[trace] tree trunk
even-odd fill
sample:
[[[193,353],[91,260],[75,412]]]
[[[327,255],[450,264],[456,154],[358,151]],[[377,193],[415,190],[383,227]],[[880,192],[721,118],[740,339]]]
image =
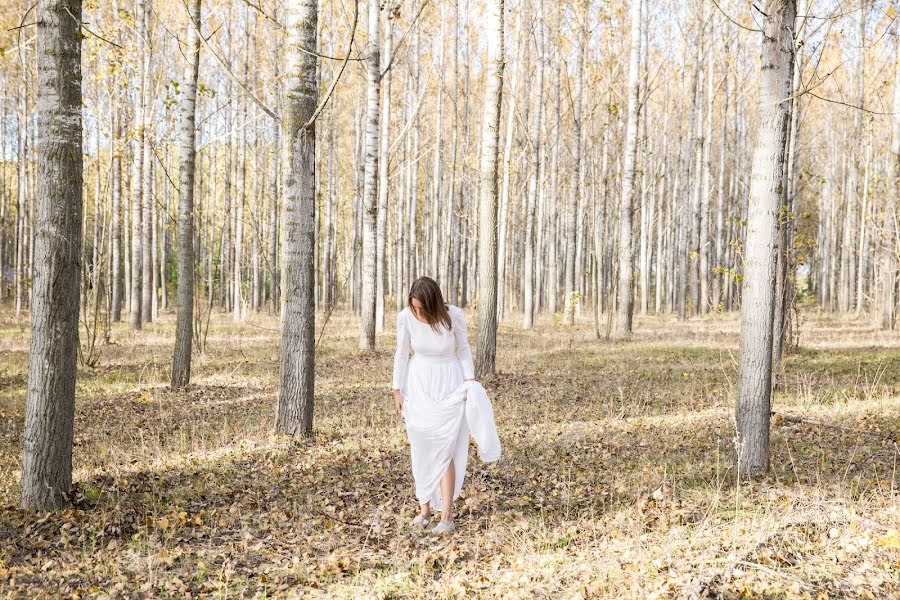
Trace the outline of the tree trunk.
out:
[[[111,241],[111,261],[110,274],[111,292],[110,315],[113,322],[120,322],[123,301],[122,258],[122,177],[121,154],[118,145],[121,138],[120,124],[121,114],[118,108],[114,108],[112,119],[112,138],[110,146],[111,162],[111,229],[110,233]]]
[[[191,0],[187,6],[188,18],[187,46],[185,55],[187,62],[182,75],[179,173],[178,240],[177,319],[171,385],[173,389],[183,388],[190,383],[193,328],[194,278],[194,229],[193,216],[194,210],[195,140],[196,101],[200,43],[199,32],[201,25],[201,0]]]
[[[700,207],[699,254],[699,282],[700,292],[698,314],[708,314],[710,305],[709,280],[710,231],[710,204],[713,193],[712,180],[712,134],[714,94],[714,64],[711,46],[710,57],[707,62],[706,111],[706,116],[704,152],[703,160],[704,164],[703,185]]]
[[[136,89],[134,95],[134,135],[132,147],[133,167],[131,181],[132,200],[131,207],[131,251],[130,268],[131,272],[130,301],[131,323],[133,329],[141,329],[144,319],[142,294],[143,276],[142,272],[144,248],[142,236],[143,210],[143,197],[142,188],[144,180],[142,175],[144,164],[143,152],[145,131],[144,122],[144,109],[147,93],[147,73],[142,57],[147,54],[147,24],[145,0],[136,0],[134,18],[136,22],[135,49],[136,62],[139,72],[136,76]]]
[[[478,322],[476,346],[476,376],[481,378],[495,373],[496,338],[497,328],[497,219],[498,197],[498,158],[504,63],[504,0],[489,0],[486,9],[487,47],[488,51],[485,96],[485,104],[481,146],[478,258]]]
[[[572,157],[573,163],[570,190],[570,198],[567,213],[566,228],[564,314],[565,324],[574,325],[575,307],[577,301],[576,274],[575,261],[576,255],[577,217],[581,199],[582,141],[582,113],[584,57],[587,50],[587,41],[588,37],[586,17],[589,7],[585,6],[580,8],[584,13],[580,21],[579,34],[580,39],[575,58],[575,83],[573,105],[573,144]],[[633,0],[639,5],[642,0]],[[636,36],[640,37],[640,27]]]
[[[81,23],[82,9],[80,0],[41,0],[37,7],[38,94],[37,109],[39,140],[37,159],[39,193],[36,198],[35,264],[39,266],[34,272],[31,320],[31,333],[22,470],[21,508],[31,510],[47,510],[62,506],[71,485],[81,252],[83,161],[82,156]]]
[[[141,57],[143,74],[141,79],[143,102],[141,162],[141,208],[142,218],[140,230],[141,262],[141,315],[144,322],[149,323],[153,321],[153,300],[156,294],[154,284],[154,270],[153,233],[155,226],[153,219],[152,180],[152,167],[150,139],[146,122],[151,89],[150,62],[151,49],[150,38],[150,0],[144,0],[143,5],[143,12],[140,16],[143,22],[142,26],[145,43]],[[149,119],[152,123],[152,112]]]
[[[541,128],[541,117],[543,101],[544,55],[545,38],[543,20],[543,4],[540,3],[536,19],[538,31],[535,35],[537,46],[537,69],[536,80],[533,88],[532,117],[528,168],[529,174],[525,221],[525,244],[523,278],[523,302],[524,306],[523,329],[532,329],[535,309],[534,305],[535,259],[535,213],[539,183]]]
[[[899,249],[898,245],[897,214],[897,197],[900,192],[900,60],[896,60],[895,68],[895,81],[893,107],[893,115],[891,149],[891,166],[893,170],[892,189],[888,191],[886,208],[884,218],[881,261],[882,265],[882,290],[880,324],[881,330],[891,330],[895,327],[896,317],[897,255]]]
[[[620,338],[630,337],[632,331],[632,322],[634,302],[634,269],[632,235],[633,200],[635,185],[637,140],[639,111],[639,78],[640,72],[642,0],[632,0],[631,12],[632,20],[630,65],[629,69],[627,126],[624,153],[623,176],[620,212],[619,269],[617,318],[616,336]]]
[[[768,471],[769,466],[769,429],[771,398],[773,309],[778,225],[777,217],[782,191],[789,103],[782,101],[791,95],[793,40],[797,0],[768,0],[766,4],[760,73],[760,119],[752,166],[750,198],[744,256],[744,278],[741,302],[741,331],[736,415],[738,472],[754,474]]]
[[[285,196],[283,210],[283,240],[281,357],[276,431],[283,434],[309,436],[312,432],[314,400],[315,334],[315,146],[316,140],[314,124],[308,122],[315,110],[318,100],[317,62],[315,56],[300,49],[315,49],[317,45],[317,0],[293,0],[286,5],[288,42],[285,53],[286,86],[284,104],[284,129],[288,168],[285,180]]]
[[[381,80],[380,65],[380,0],[368,0],[368,32],[369,36],[366,59],[367,89],[366,99],[365,156],[364,187],[362,201],[363,238],[362,243],[362,286],[359,349],[364,350],[375,350],[376,316],[376,234],[378,157],[380,84]]]
[[[689,92],[691,96],[691,104],[688,113],[688,134],[684,139],[684,147],[682,157],[682,167],[679,180],[678,196],[683,200],[677,210],[673,210],[673,220],[676,228],[673,247],[674,269],[672,281],[672,287],[678,319],[682,321],[687,320],[688,257],[691,192],[692,173],[696,179],[697,174],[693,172],[693,164],[695,133],[697,125],[696,108],[699,98],[700,55],[698,51],[696,61],[693,67]],[[698,13],[694,20],[698,27],[702,27],[702,16]],[[700,34],[698,30],[696,46],[700,46]]]
[[[388,70],[383,77],[381,108],[381,129],[378,165],[378,206],[376,240],[376,332],[384,332],[384,307],[386,262],[385,255],[388,202],[388,169],[389,163],[388,158],[390,137],[391,93],[391,74]],[[384,30],[384,46],[381,70],[387,69],[391,59],[392,43],[392,18],[386,18]]]

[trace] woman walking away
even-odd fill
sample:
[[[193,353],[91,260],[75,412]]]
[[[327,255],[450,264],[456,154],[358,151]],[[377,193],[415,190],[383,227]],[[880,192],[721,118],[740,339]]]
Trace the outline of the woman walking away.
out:
[[[412,471],[415,482],[415,493],[420,506],[420,513],[410,524],[416,527],[427,526],[432,516],[432,508],[441,512],[441,521],[431,530],[435,533],[452,533],[455,529],[453,521],[453,502],[459,497],[464,479],[468,455],[469,418],[476,413],[480,423],[471,426],[480,434],[487,429],[487,444],[476,438],[483,459],[490,461],[499,459],[499,446],[490,405],[480,385],[474,382],[474,370],[471,350],[468,342],[464,313],[460,308],[445,304],[439,285],[427,276],[416,280],[410,288],[407,306],[397,316],[397,344],[393,372],[393,394],[396,408],[405,421],[411,452]],[[466,405],[467,392],[477,390],[478,410],[470,410]]]

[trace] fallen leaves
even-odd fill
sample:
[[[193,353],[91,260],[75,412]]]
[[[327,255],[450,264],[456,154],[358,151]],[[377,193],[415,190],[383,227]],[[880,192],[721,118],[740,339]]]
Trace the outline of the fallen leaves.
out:
[[[271,337],[241,339],[230,332],[231,323],[214,323],[210,353],[188,392],[172,394],[158,378],[143,376],[145,363],[167,361],[164,345],[144,347],[82,377],[78,419],[77,478],[72,509],[34,516],[6,507],[0,514],[0,594],[34,596],[53,588],[62,596],[225,597],[503,597],[516,598],[673,597],[689,587],[699,571],[728,559],[734,545],[750,549],[761,532],[799,507],[785,491],[810,493],[823,522],[787,528],[750,556],[720,588],[724,595],[817,596],[885,596],[900,586],[900,551],[897,533],[848,516],[859,503],[870,519],[898,522],[889,504],[891,448],[883,443],[900,415],[897,399],[842,404],[838,414],[798,404],[784,406],[784,414],[842,426],[811,426],[785,418],[772,429],[776,483],[770,489],[743,488],[736,508],[731,468],[731,405],[726,393],[728,354],[706,344],[702,332],[648,330],[653,343],[618,346],[566,339],[542,324],[535,333],[501,330],[500,373],[490,385],[506,453],[501,463],[485,466],[472,454],[466,485],[457,508],[458,535],[442,538],[406,527],[415,507],[404,433],[372,373],[389,372],[389,351],[357,358],[352,336],[341,337],[351,318],[339,316],[334,338],[325,337],[317,370],[317,436],[311,440],[289,440],[270,436],[275,374]],[[240,375],[228,375],[237,360],[243,361]],[[0,451],[19,442],[1,438]],[[816,374],[828,356],[820,356],[813,365]],[[793,396],[781,395],[779,406],[791,403]]]

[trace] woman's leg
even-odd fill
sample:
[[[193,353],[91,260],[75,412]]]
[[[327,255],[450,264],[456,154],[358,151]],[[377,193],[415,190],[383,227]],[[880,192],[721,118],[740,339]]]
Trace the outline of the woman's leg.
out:
[[[420,505],[420,516],[426,518],[430,517],[431,513],[431,506],[429,501],[425,503]]]
[[[445,473],[441,480],[442,509],[441,512],[441,521],[447,523],[452,523],[453,519],[453,496],[455,485],[455,470],[454,461],[451,460]]]

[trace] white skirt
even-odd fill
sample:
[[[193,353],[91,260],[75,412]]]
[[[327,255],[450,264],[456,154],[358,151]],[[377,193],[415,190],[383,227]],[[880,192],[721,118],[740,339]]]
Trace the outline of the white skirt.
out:
[[[415,483],[415,494],[420,504],[430,503],[435,510],[442,510],[440,482],[452,459],[456,475],[453,500],[460,496],[467,465],[469,433],[465,418],[465,392],[463,371],[459,360],[456,356],[434,357],[413,354],[408,365],[405,385],[401,390],[404,418],[411,450],[412,471]]]

